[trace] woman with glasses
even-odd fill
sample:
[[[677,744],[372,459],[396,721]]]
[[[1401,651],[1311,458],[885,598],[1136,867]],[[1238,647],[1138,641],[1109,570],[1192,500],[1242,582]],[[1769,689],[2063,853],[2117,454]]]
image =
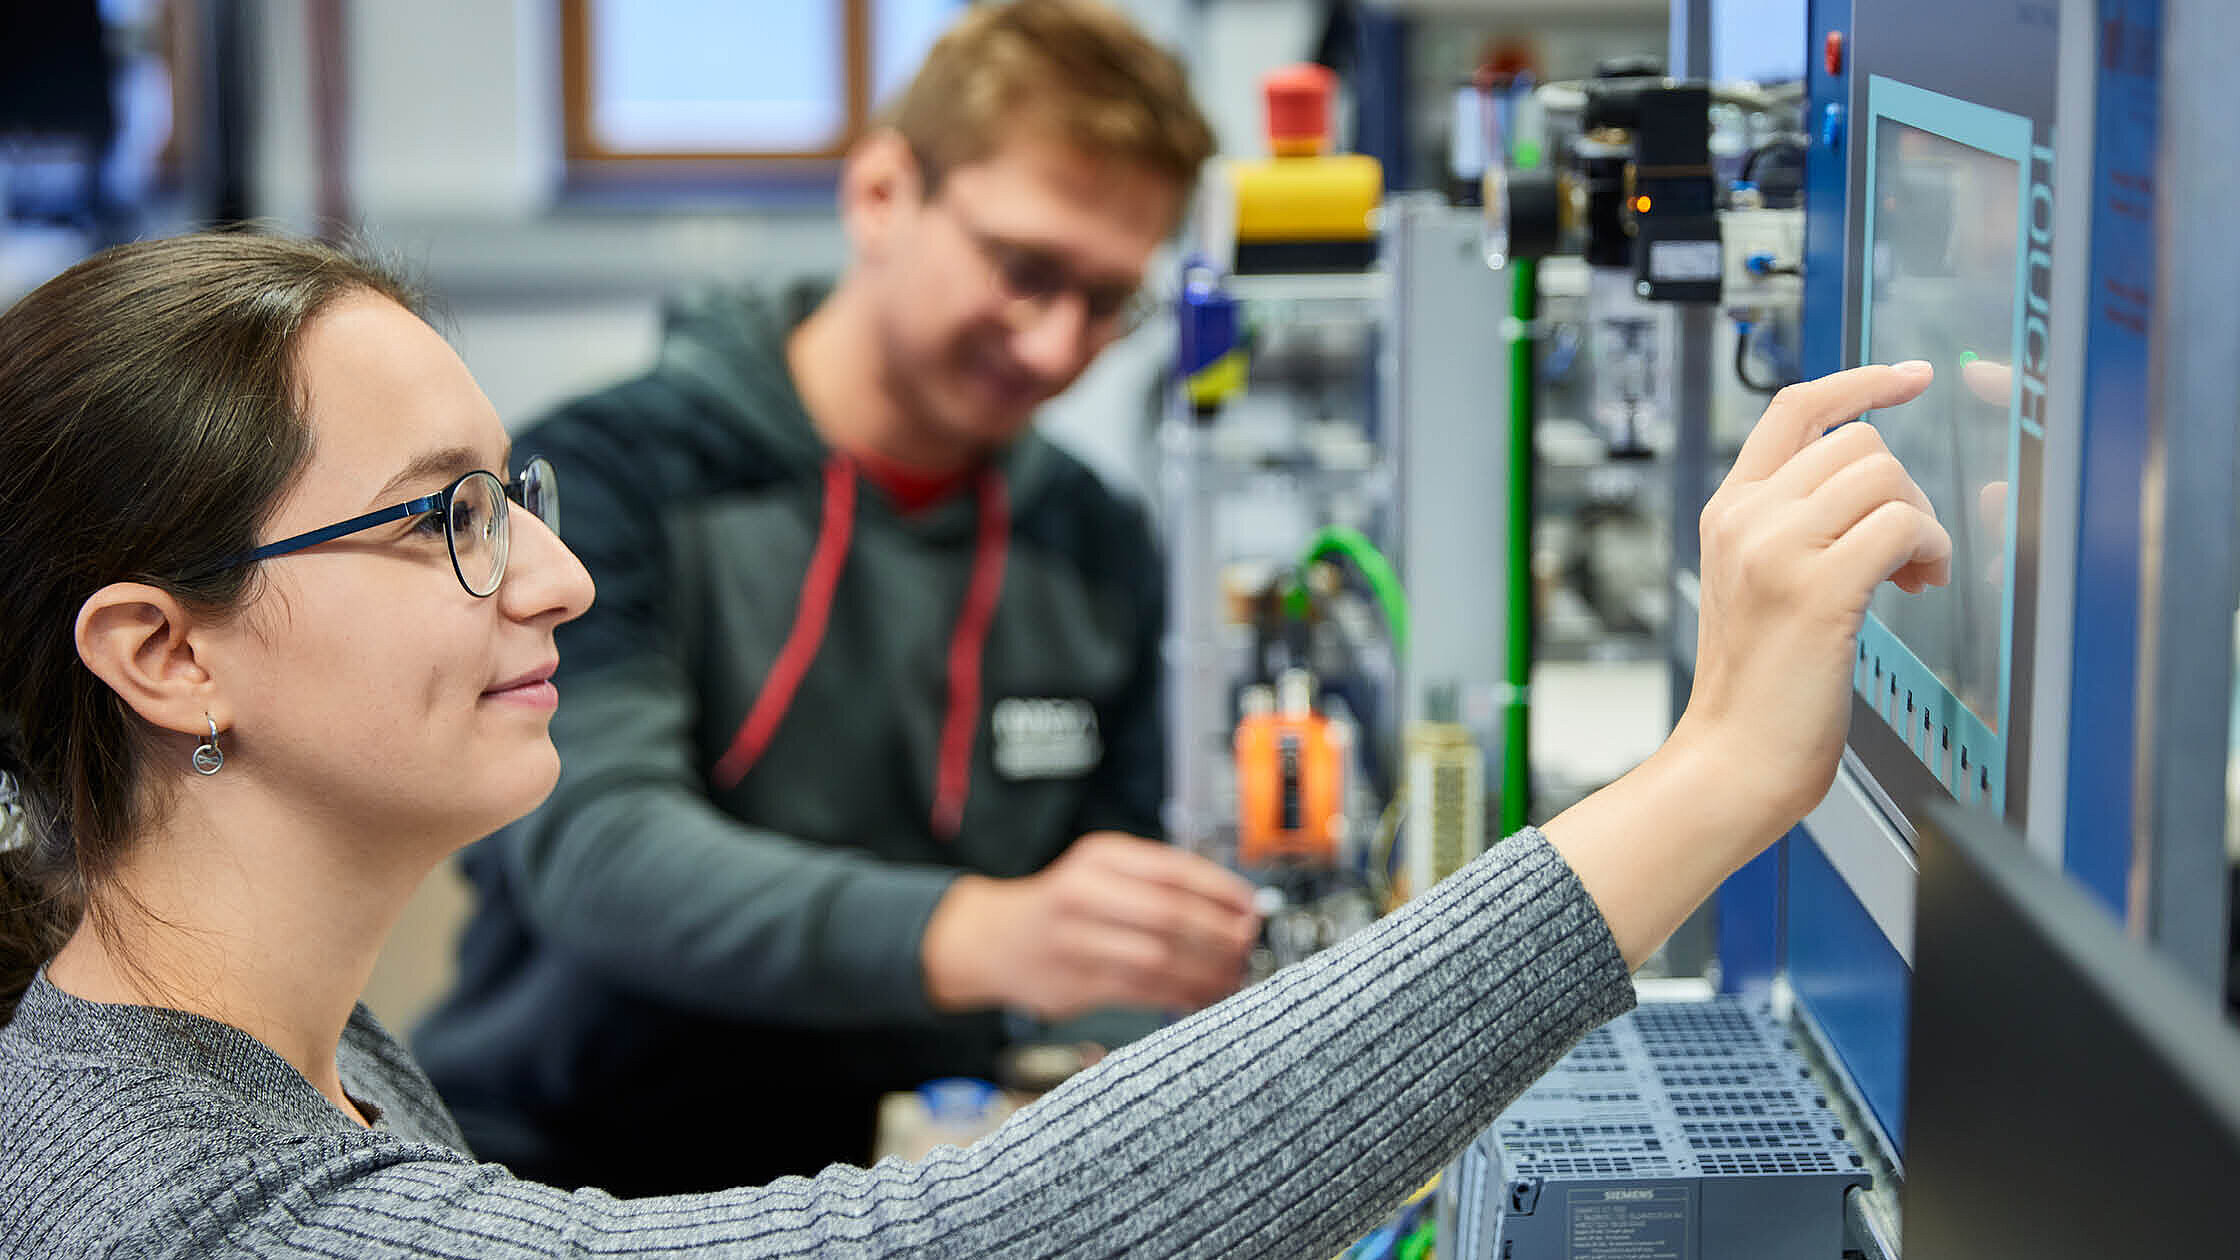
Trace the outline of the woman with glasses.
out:
[[[1926,368],[1863,368],[1782,394],[1708,511],[1698,689],[1672,741],[1637,772],[1538,831],[1526,831],[1356,939],[1110,1057],[969,1149],[712,1194],[627,1200],[536,1185],[474,1161],[423,1075],[355,999],[409,894],[445,855],[533,807],[553,784],[554,629],[590,604],[591,583],[551,530],[556,490],[547,468],[510,470],[504,430],[457,358],[412,311],[409,292],[378,269],[314,244],[248,235],[203,235],[126,246],[80,263],[0,318],[0,1000],[0,1256],[1298,1255],[1332,1251],[1429,1175],[1583,1033],[1631,1003],[1627,974],[1721,878],[1800,817],[1831,781],[1847,710],[1852,634],[1873,588],[1943,581],[1949,542],[1867,426],[1830,426],[1919,393]]]

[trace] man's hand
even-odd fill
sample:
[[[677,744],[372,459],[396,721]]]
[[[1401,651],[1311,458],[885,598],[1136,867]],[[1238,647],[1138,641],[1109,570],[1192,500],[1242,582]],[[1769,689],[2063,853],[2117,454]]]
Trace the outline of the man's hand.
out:
[[[922,956],[929,997],[937,1009],[951,1011],[1010,1006],[1052,1020],[1107,1006],[1132,1006],[1190,1012],[1237,990],[1259,926],[1250,883],[1212,862],[1177,848],[1114,832],[1084,835],[1047,869],[1030,877],[1002,880],[969,874],[959,877],[936,907],[923,939]]]

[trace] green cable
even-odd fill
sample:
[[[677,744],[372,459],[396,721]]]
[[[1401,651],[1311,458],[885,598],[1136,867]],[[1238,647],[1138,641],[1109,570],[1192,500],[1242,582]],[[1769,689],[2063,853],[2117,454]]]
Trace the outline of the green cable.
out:
[[[1359,530],[1342,524],[1322,527],[1311,539],[1298,564],[1301,569],[1336,553],[1347,557],[1361,573],[1379,602],[1397,657],[1405,658],[1409,636],[1409,614],[1404,591],[1390,560]],[[1286,593],[1285,611],[1294,618],[1304,618],[1309,612],[1309,598],[1303,581],[1293,584]]]
[[[1534,629],[1532,546],[1534,449],[1534,324],[1537,315],[1536,262],[1527,258],[1510,262],[1513,278],[1509,387],[1510,410],[1507,649],[1507,693],[1503,707],[1503,779],[1500,800],[1501,835],[1513,834],[1527,823],[1530,802],[1529,701]]]

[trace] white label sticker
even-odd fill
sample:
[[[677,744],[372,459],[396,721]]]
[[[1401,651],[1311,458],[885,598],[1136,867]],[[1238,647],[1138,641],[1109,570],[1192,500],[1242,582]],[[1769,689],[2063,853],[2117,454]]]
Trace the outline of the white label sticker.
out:
[[[1075,698],[1008,698],[998,702],[992,711],[993,759],[996,770],[1007,779],[1018,780],[1079,777],[1095,767],[1103,754],[1095,708],[1087,700]]]
[[[1693,1260],[1692,1195],[1681,1186],[1572,1189],[1567,1196],[1568,1226],[1567,1255],[1595,1260]]]
[[[1722,256],[1720,243],[1716,241],[1653,241],[1650,246],[1649,275],[1654,282],[1701,282],[1718,280],[1722,273]]]

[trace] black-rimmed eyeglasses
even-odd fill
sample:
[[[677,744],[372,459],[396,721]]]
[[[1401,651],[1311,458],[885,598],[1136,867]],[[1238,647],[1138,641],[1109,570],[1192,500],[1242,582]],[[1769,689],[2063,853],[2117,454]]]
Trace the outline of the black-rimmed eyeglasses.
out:
[[[259,547],[228,562],[220,568],[231,568],[288,554],[393,521],[425,517],[415,528],[442,528],[457,578],[470,595],[486,598],[496,592],[504,576],[510,548],[509,503],[517,503],[557,533],[558,507],[555,472],[548,462],[540,457],[531,459],[510,486],[493,473],[482,469],[466,473],[440,491]]]
[[[1005,303],[1005,321],[1018,330],[1044,319],[1048,311],[1069,294],[1080,298],[1086,334],[1099,343],[1124,337],[1142,325],[1155,308],[1155,303],[1135,284],[1112,281],[1089,281],[1078,278],[1067,263],[1047,250],[1002,238],[977,226],[951,207],[948,215],[985,262],[998,295]]]

